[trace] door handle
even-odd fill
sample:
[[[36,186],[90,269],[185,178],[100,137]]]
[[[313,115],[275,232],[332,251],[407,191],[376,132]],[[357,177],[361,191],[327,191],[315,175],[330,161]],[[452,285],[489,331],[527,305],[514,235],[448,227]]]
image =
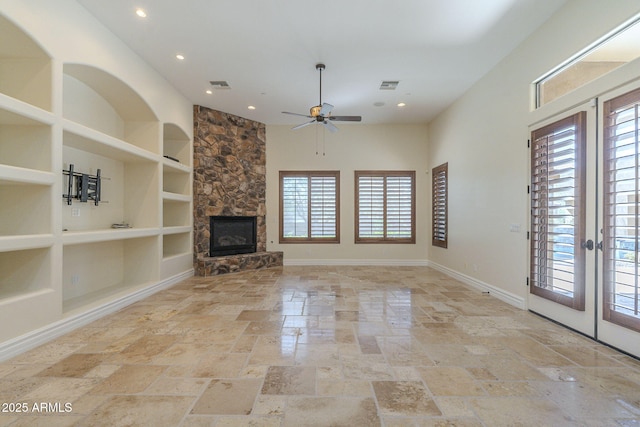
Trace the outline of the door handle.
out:
[[[581,248],[591,250],[595,249],[594,248],[594,244],[593,240],[590,239],[586,241],[581,243]]]

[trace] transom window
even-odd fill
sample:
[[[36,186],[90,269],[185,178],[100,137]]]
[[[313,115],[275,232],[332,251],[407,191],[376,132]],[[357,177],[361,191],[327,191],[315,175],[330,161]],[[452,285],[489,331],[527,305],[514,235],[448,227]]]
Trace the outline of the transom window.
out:
[[[415,171],[355,171],[355,182],[356,201],[355,212],[355,243],[415,243]]]
[[[535,108],[538,108],[566,94],[575,89],[588,83],[613,70],[640,57],[640,16],[636,16],[578,53],[534,82],[535,90]]]
[[[339,171],[280,171],[280,243],[339,243]]]

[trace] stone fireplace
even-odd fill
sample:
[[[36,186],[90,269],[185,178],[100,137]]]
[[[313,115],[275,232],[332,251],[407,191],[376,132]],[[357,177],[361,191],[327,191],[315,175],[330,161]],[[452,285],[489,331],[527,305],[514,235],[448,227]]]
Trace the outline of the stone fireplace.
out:
[[[266,252],[266,130],[264,124],[200,106],[194,106],[194,266],[197,275],[205,276],[240,270],[282,265],[282,252]],[[211,216],[226,217],[255,217],[255,254],[232,254],[210,258]]]

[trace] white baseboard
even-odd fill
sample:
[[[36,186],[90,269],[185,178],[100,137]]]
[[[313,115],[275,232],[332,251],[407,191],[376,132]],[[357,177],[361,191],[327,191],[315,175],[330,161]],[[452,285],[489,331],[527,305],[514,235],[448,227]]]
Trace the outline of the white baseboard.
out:
[[[489,284],[446,267],[428,260],[428,266],[472,287],[488,293],[492,296],[497,298],[515,307],[522,309],[526,309],[526,304],[524,298],[518,296]]]
[[[422,259],[405,259],[401,260],[395,259],[290,259],[284,258],[284,266],[427,266],[429,261]]]
[[[79,327],[86,325],[90,323],[155,293],[168,288],[181,281],[193,276],[195,270],[191,269],[163,280],[150,286],[131,293],[115,300],[81,313],[60,320],[43,327],[7,341],[0,344],[0,362],[9,359],[72,331]]]

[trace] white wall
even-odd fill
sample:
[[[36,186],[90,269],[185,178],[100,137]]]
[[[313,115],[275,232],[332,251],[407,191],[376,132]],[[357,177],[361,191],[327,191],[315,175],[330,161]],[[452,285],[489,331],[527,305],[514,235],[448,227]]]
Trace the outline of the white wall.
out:
[[[285,264],[375,264],[425,264],[427,256],[427,249],[430,244],[430,233],[428,227],[428,189],[431,181],[427,173],[427,128],[422,125],[360,125],[338,124],[340,131],[332,134],[316,124],[293,132],[290,126],[267,126],[267,151],[266,155],[267,173],[267,249],[271,251],[283,251]],[[354,170],[416,170],[416,244],[354,244],[354,174]],[[279,174],[280,170],[340,170],[340,214],[341,242],[337,244],[279,244]]]
[[[528,228],[528,196],[526,190],[529,181],[527,140],[529,125],[550,111],[568,107],[596,95],[596,88],[603,82],[597,82],[563,99],[552,102],[540,111],[531,113],[531,83],[545,73],[640,11],[640,4],[634,0],[617,0],[604,2],[600,0],[570,0],[562,9],[448,109],[428,125],[429,167],[449,161],[449,249],[430,248],[429,259],[433,265],[467,277],[474,281],[491,285],[524,301],[528,289],[525,284],[528,268],[526,232]],[[628,68],[617,74],[622,79],[633,74]],[[637,64],[630,65],[638,77]],[[511,231],[513,225],[520,228],[519,232]]]

